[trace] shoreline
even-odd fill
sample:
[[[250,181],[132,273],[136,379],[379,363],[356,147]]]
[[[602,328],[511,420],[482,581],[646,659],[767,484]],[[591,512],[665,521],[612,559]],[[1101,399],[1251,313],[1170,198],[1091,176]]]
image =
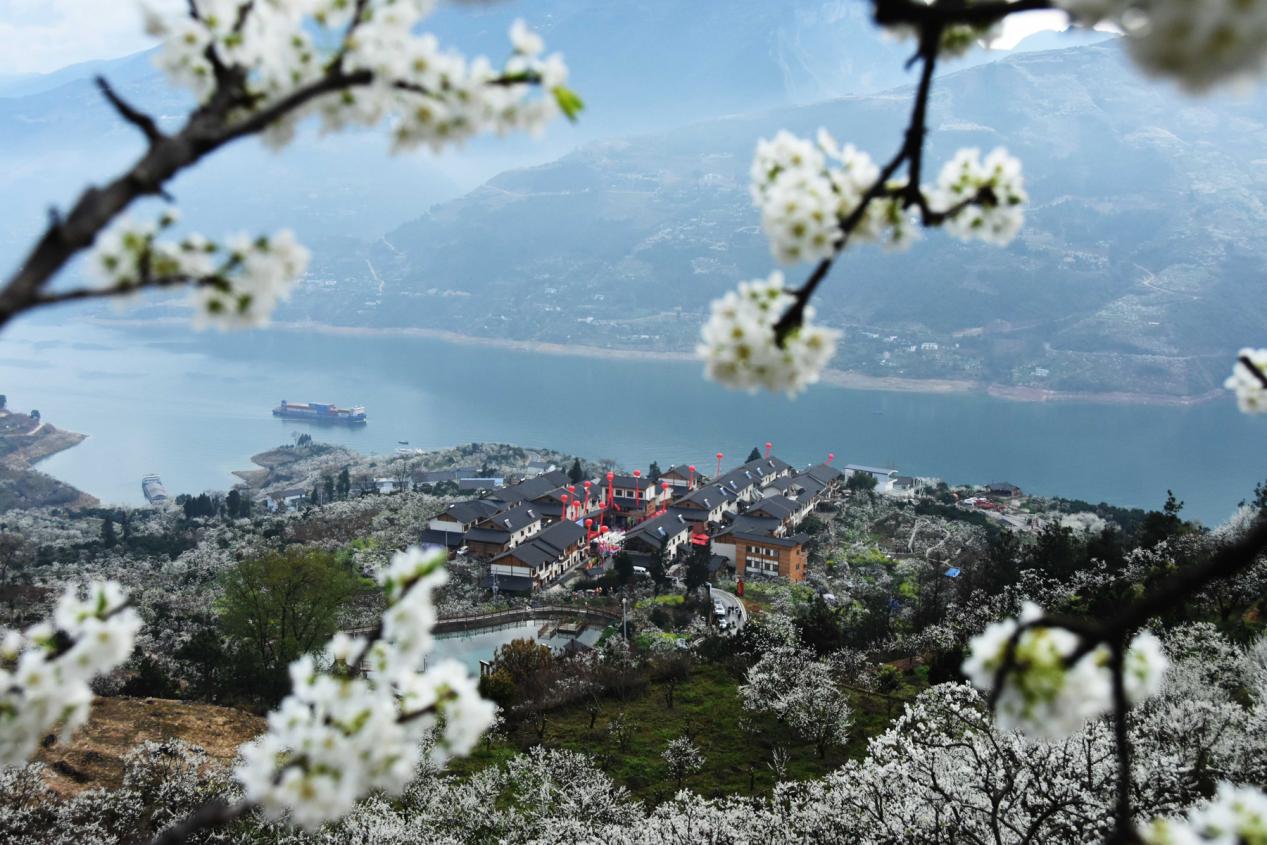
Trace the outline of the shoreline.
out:
[[[891,376],[880,376],[830,368],[823,372],[821,384],[843,389],[942,395],[955,394],[976,395],[1016,402],[1080,402],[1117,405],[1123,404],[1186,407],[1207,403],[1224,395],[1225,391],[1216,389],[1190,396],[1119,391],[1065,391],[953,378],[916,379]],[[698,361],[690,352],[626,349],[465,335],[451,330],[414,327],[381,328],[348,326],[303,321],[270,323],[266,328],[290,332],[302,332],[351,337],[412,338],[435,340],[459,346],[473,346],[599,360],[647,361],[685,363]],[[108,327],[144,327],[156,325],[188,325],[186,320],[171,317],[148,320],[94,318],[93,322]]]

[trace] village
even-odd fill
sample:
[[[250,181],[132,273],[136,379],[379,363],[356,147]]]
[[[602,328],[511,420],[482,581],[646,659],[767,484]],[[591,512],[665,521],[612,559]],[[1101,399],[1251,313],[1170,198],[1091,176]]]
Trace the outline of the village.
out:
[[[497,594],[530,594],[595,578],[613,569],[619,553],[635,575],[683,583],[692,557],[706,561],[709,575],[733,579],[741,596],[745,580],[778,578],[795,584],[806,580],[809,537],[797,529],[816,509],[832,509],[847,488],[900,498],[913,498],[925,483],[892,469],[862,465],[834,466],[835,456],[800,469],[772,454],[772,444],[767,441],[763,455],[755,449],[745,462],[726,471],[723,453],[717,453],[714,475],[704,475],[696,465],[674,465],[663,471],[653,462],[648,471],[618,472],[612,469],[593,478],[577,478],[553,464],[530,467],[520,480],[463,477],[462,469],[428,474],[427,482],[454,483],[479,495],[450,505],[430,519],[419,540],[484,565],[483,586]],[[997,500],[1021,494],[1013,484],[994,484],[960,506],[980,509],[1023,530],[1026,520],[1007,514]]]

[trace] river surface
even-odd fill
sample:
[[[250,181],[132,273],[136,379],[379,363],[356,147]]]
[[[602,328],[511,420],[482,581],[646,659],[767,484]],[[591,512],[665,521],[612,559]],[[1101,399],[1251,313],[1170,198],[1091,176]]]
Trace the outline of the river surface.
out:
[[[1186,514],[1212,524],[1223,519],[1267,476],[1267,420],[1240,415],[1232,398],[1191,407],[1101,404],[1088,402],[1023,403],[977,395],[897,393],[819,387],[795,400],[730,392],[705,382],[694,363],[588,359],[410,338],[370,338],[271,330],[229,334],[28,322],[6,329],[0,339],[0,390],[16,410],[39,409],[52,424],[90,435],[84,443],[42,462],[40,468],[109,503],[141,504],[140,476],[158,472],[171,494],[230,488],[234,469],[248,469],[250,455],[289,441],[296,430],[366,452],[391,453],[404,440],[414,447],[435,448],[476,441],[547,447],[633,466],[692,462],[711,473],[719,450],[734,467],[755,444],[774,441],[776,454],[799,466],[835,453],[836,462],[891,466],[906,474],[943,477],[951,482],[1010,481],[1031,492],[1158,508],[1170,487],[1187,503]],[[318,426],[271,417],[270,410],[280,399],[365,405],[371,422],[361,429]]]
[[[551,633],[556,621],[540,620],[526,622],[490,630],[437,636],[433,653],[433,660],[455,659],[461,662],[474,674],[478,675],[480,660],[491,661],[497,649],[517,639],[527,639],[548,645],[553,649],[560,649],[570,640],[575,639],[585,645],[594,646],[604,630],[600,626],[588,625],[575,637]],[[542,636],[543,629],[547,636]]]

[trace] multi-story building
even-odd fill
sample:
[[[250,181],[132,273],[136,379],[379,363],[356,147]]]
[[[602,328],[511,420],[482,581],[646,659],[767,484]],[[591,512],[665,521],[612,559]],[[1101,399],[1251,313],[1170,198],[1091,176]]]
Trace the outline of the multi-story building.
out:
[[[585,529],[569,521],[560,521],[548,526],[525,541],[493,558],[483,584],[491,588],[495,583],[500,592],[527,592],[541,588],[583,561],[590,553]]]
[[[713,552],[732,561],[738,578],[750,578],[756,576],[781,577],[794,582],[799,582],[805,579],[808,556],[805,544],[809,537],[803,534],[797,534],[790,537],[776,537],[771,535],[731,530],[722,532],[713,538]]]
[[[466,533],[466,544],[471,554],[490,558],[516,546],[539,531],[543,524],[542,514],[533,506],[522,506],[500,512],[478,523]]]

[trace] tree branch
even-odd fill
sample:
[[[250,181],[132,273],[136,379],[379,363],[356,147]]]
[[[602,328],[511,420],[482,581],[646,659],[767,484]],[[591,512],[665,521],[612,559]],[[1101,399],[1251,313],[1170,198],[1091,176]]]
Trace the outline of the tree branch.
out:
[[[124,120],[137,128],[146,138],[151,145],[160,141],[164,136],[151,116],[130,105],[115,91],[104,76],[96,76],[94,80],[96,85],[115,110]]]
[[[1051,0],[986,0],[982,2],[968,3],[964,1],[927,3],[916,0],[874,0],[874,19],[880,26],[891,26],[895,24],[905,24],[922,28],[931,25],[946,27],[954,25],[987,26],[1002,20],[1010,15],[1023,12],[1056,8]]]
[[[1246,367],[1251,374],[1261,383],[1264,388],[1267,388],[1267,373],[1264,373],[1253,361],[1248,355],[1241,355],[1238,359],[1241,364]]]

